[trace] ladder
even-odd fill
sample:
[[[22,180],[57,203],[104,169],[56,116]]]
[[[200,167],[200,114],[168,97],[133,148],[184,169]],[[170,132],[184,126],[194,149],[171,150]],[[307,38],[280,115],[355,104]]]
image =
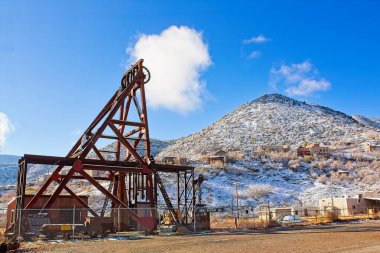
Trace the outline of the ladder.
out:
[[[106,209],[108,205],[109,199],[107,196],[104,201],[103,206],[102,208],[100,217],[104,217]],[[108,192],[111,192],[112,188],[113,188],[114,182],[111,181],[108,188]]]
[[[152,155],[149,156],[150,166],[152,171],[154,175],[154,179],[156,180],[157,184],[159,187],[165,202],[176,224],[180,224],[180,222],[177,214],[173,206],[165,188],[158,172],[156,166],[154,159]]]

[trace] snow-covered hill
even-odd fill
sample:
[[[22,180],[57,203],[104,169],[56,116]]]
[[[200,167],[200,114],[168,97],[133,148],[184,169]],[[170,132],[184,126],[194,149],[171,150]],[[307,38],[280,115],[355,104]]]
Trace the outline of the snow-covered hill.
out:
[[[373,134],[378,135],[374,130],[361,124],[353,118],[341,112],[322,106],[296,100],[277,94],[268,94],[241,106],[235,110],[201,131],[180,139],[162,151],[160,156],[185,156],[191,158],[195,158],[201,154],[205,154],[222,149],[227,151],[234,149],[243,150],[249,148],[256,148],[266,145],[288,145],[294,147],[308,143],[323,143],[327,145],[333,144],[336,142],[353,142],[359,145],[367,139]]]
[[[380,134],[372,125],[364,124],[361,119],[352,117],[343,113],[323,106],[295,100],[278,94],[268,94],[241,106],[235,110],[201,131],[180,139],[163,150],[157,157],[170,156],[183,156],[195,160],[201,155],[208,155],[218,150],[238,150],[251,149],[256,150],[263,146],[272,145],[286,145],[291,147],[291,151],[287,154],[268,153],[263,157],[256,157],[250,160],[226,164],[222,169],[198,163],[196,172],[204,174],[207,179],[204,184],[205,200],[209,205],[228,205],[237,181],[240,192],[242,203],[251,204],[270,203],[283,206],[298,205],[317,206],[318,199],[326,197],[352,195],[363,192],[378,194],[380,190],[376,183],[380,178],[380,154],[368,154],[363,152],[362,144],[370,139],[380,140]],[[322,143],[331,147],[331,156],[327,158],[322,157],[316,158],[312,161],[306,161],[294,155],[294,148],[307,143]],[[342,175],[338,172],[344,170],[347,174]]]

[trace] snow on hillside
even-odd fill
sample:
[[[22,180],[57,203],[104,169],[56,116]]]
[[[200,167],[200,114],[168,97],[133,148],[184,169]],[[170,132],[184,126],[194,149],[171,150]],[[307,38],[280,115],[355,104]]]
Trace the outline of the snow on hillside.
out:
[[[200,155],[209,153],[220,149],[227,150],[235,149],[242,150],[249,148],[257,148],[264,145],[289,145],[293,147],[307,143],[323,143],[328,145],[340,141],[347,141],[359,144],[365,141],[371,133],[378,134],[376,132],[360,124],[353,118],[345,114],[326,107],[299,101],[277,94],[269,94],[261,97],[249,103],[244,104],[235,110],[201,131],[180,139],[162,151],[159,156],[184,156],[195,159]]]
[[[200,166],[195,169],[197,174],[202,173],[206,179],[204,184],[203,197],[204,202],[212,206],[227,206],[231,204],[231,199],[235,194],[235,188],[237,186],[241,205],[251,205],[255,206],[269,203],[273,206],[297,206],[318,207],[318,199],[339,196],[353,196],[360,193],[373,194],[378,195],[380,191],[380,187],[376,183],[379,178],[378,173],[380,169],[380,162],[376,162],[372,164],[366,164],[350,167],[349,163],[339,165],[340,169],[349,171],[349,175],[340,175],[338,171],[333,169],[331,165],[334,161],[323,162],[318,160],[311,163],[300,162],[299,168],[295,170],[289,166],[289,161],[284,161],[280,162],[269,159],[262,160],[258,159],[247,161],[239,161],[233,164],[228,164],[223,168],[218,168],[208,165]]]
[[[2,186],[13,185],[16,180],[17,173],[18,169],[18,159],[21,157],[9,155],[0,155],[0,191]]]
[[[238,182],[238,188],[242,195],[242,204],[257,204],[270,202],[274,205],[286,206],[295,205],[317,206],[319,198],[348,195],[354,195],[362,192],[379,193],[380,189],[375,182],[379,177],[377,172],[380,168],[380,163],[375,159],[380,159],[380,154],[364,154],[362,145],[366,140],[374,138],[380,140],[380,134],[374,129],[363,124],[356,119],[341,112],[322,106],[299,101],[277,94],[268,94],[241,106],[235,110],[201,131],[180,139],[162,151],[157,157],[170,156],[181,156],[196,160],[202,155],[209,155],[221,149],[226,151],[231,150],[257,149],[266,145],[289,145],[292,151],[279,163],[276,154],[267,154],[265,158],[259,157],[249,160],[226,164],[224,169],[218,169],[209,165],[198,165],[196,172],[205,174],[207,180],[204,186],[205,201],[210,205],[229,205],[231,201],[231,193],[235,190],[234,182]],[[293,157],[295,148],[306,143],[322,143],[331,147],[332,154],[330,158],[318,158],[311,162],[305,162],[301,158]],[[349,176],[339,174],[338,170],[349,171]]]
[[[367,126],[371,127],[378,128],[380,129],[380,119],[376,118],[370,117],[359,115],[353,115],[352,117],[360,123]]]

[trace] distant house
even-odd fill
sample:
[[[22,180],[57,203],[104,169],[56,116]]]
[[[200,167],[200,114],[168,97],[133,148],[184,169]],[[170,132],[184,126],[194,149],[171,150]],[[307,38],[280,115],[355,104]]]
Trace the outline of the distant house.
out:
[[[245,149],[244,152],[244,157],[247,158],[251,158],[253,154],[253,153],[252,149]]]
[[[362,193],[355,197],[346,196],[340,197],[327,198],[319,200],[319,207],[322,212],[331,212],[337,215],[348,215],[361,214],[374,213],[380,210],[380,197],[363,197]]]
[[[365,143],[364,144],[364,150],[367,154],[368,153],[376,151],[380,151],[380,146],[376,140],[370,140]]]
[[[166,156],[161,159],[161,161],[163,164],[174,165],[174,164],[181,165],[187,165],[189,162],[187,158],[176,156],[178,157],[172,156]]]
[[[297,149],[297,155],[300,156],[311,156],[311,154],[310,149],[302,146],[299,146]]]
[[[221,164],[219,163],[225,164],[227,161],[227,152],[222,150],[220,150],[213,153],[207,157],[206,158],[206,163],[209,164]]]
[[[240,160],[244,158],[244,153],[240,150],[229,150],[227,154],[227,159],[230,158],[237,160]]]
[[[305,146],[307,147],[302,146],[298,147],[297,150],[297,155],[300,156],[315,156],[313,155],[320,156],[328,156],[330,152],[329,153],[329,148],[325,146],[320,146],[320,144],[313,144],[309,145]]]
[[[227,152],[223,150],[219,150],[217,151],[212,155],[215,156],[226,156],[227,154]]]
[[[311,156],[312,155],[325,156],[329,155],[329,148],[325,146],[320,146],[320,144],[311,144],[306,147],[310,149]]]
[[[221,163],[221,164],[225,164],[225,157],[221,156],[210,156],[206,158],[206,163],[208,164],[212,164],[217,165]]]

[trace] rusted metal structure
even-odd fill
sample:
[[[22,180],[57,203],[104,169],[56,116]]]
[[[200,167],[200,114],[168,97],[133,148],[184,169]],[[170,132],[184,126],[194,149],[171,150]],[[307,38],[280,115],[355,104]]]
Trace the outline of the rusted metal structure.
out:
[[[157,221],[155,212],[158,200],[158,187],[161,192],[167,209],[171,212],[176,223],[190,223],[195,204],[194,173],[194,168],[189,166],[155,164],[151,155],[147,109],[145,95],[145,84],[150,80],[150,73],[143,65],[142,59],[123,74],[120,87],[101,111],[65,157],[58,157],[34,155],[25,155],[19,162],[19,166],[16,205],[17,209],[37,209],[45,210],[51,208],[54,202],[63,194],[68,194],[90,212],[93,217],[103,217],[109,207],[120,208],[121,214],[115,215],[115,230],[120,231],[127,231],[129,226],[128,221],[132,219],[138,226],[147,231],[151,231],[155,229]],[[47,179],[31,199],[25,197],[25,191],[27,180],[27,172],[29,164],[46,164],[55,166],[54,172]],[[91,205],[82,200],[70,187],[69,183],[74,180],[86,180],[104,195],[104,202],[102,211],[92,209]],[[160,173],[174,173],[177,178],[177,198],[170,198],[167,193],[160,177]],[[117,143],[114,150],[100,149],[101,140],[108,140]],[[149,213],[141,214],[133,208],[148,207]],[[183,219],[179,220],[176,209],[183,211]],[[100,180],[109,182],[108,190]],[[102,172],[94,176],[90,171]],[[22,218],[20,214],[16,213],[16,220]],[[44,194],[49,191],[48,199]],[[18,225],[14,222],[13,228]]]

